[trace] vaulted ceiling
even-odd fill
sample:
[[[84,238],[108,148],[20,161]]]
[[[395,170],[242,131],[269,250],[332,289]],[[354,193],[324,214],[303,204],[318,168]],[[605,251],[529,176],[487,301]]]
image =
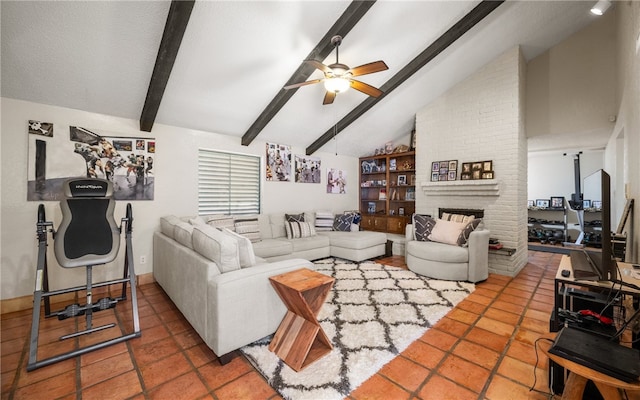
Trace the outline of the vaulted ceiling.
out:
[[[189,2],[147,1],[1,1],[2,96],[139,120],[142,130],[152,130],[155,123],[234,136],[244,145],[254,140],[283,143],[305,148],[307,152],[324,151],[356,156],[368,153],[385,142],[406,137],[411,132],[416,112],[470,74],[513,46],[520,45],[527,61],[543,52],[594,20],[588,9],[595,1],[511,1],[489,4],[478,1],[201,1]],[[383,59],[390,69],[358,78],[364,82],[382,89],[386,93],[376,100],[352,89],[338,95],[332,105],[322,105],[324,90],[320,83],[285,92],[284,85],[306,79],[322,78],[322,72],[305,67],[302,61],[311,57],[330,65],[336,60],[329,39],[339,32],[343,37],[339,61],[351,67]]]

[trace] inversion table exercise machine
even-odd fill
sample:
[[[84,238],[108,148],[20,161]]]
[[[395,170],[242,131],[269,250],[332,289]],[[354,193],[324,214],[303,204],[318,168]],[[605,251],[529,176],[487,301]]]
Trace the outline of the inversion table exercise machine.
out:
[[[133,220],[131,204],[126,205],[126,217],[122,218],[120,227],[117,226],[113,216],[115,201],[112,197],[113,190],[111,182],[101,179],[78,178],[67,180],[63,186],[65,197],[60,203],[62,214],[62,220],[56,232],[53,228],[53,223],[46,221],[44,205],[39,204],[37,226],[38,250],[29,356],[27,371],[33,370],[137,337],[141,335],[138,310],[132,247],[132,224]],[[60,320],[85,315],[86,327],[81,330],[79,322],[75,332],[61,336],[59,340],[65,340],[115,327],[114,323],[94,327],[92,317],[94,312],[114,308],[119,301],[126,300],[128,283],[130,285],[133,332],[104,341],[82,347],[37,361],[39,328],[41,316],[41,303],[44,303],[44,318],[56,317]],[[49,290],[47,260],[48,230],[52,233],[55,257],[62,268],[86,267],[86,285],[57,290]],[[120,247],[120,237],[123,227],[125,232],[125,249],[123,278],[96,283],[92,283],[92,267],[115,261]],[[72,304],[59,311],[51,311],[51,296],[86,291],[86,305]],[[91,292],[96,288],[122,284],[121,295],[115,298],[107,297],[94,301]]]

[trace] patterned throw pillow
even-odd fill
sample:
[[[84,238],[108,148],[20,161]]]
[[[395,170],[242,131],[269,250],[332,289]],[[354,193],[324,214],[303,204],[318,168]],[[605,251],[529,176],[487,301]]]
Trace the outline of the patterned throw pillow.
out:
[[[257,215],[245,215],[243,216],[236,216],[234,224],[235,232],[249,239],[253,243],[261,241],[258,217]]]
[[[434,219],[429,215],[414,214],[413,217],[414,235],[414,239],[420,241],[429,241],[428,237],[433,229],[436,223]]]
[[[351,231],[351,226],[354,222],[355,216],[354,214],[342,214],[336,216],[334,220],[333,227],[334,231],[344,231],[348,232]]]
[[[450,214],[445,212],[444,212],[443,212],[441,217],[440,219],[447,221],[460,222],[464,223],[468,223],[475,219],[475,215]]]
[[[307,222],[297,222],[286,222],[285,227],[288,239],[293,239],[309,237],[317,235],[315,229],[313,225]]]
[[[479,225],[482,221],[482,219],[474,219],[468,223],[462,230],[457,240],[457,245],[463,247],[468,247],[468,240],[471,233],[476,230]]]
[[[315,214],[315,227],[316,231],[331,231],[333,226],[334,216],[332,212],[328,211],[317,211]]]
[[[344,214],[349,215],[347,214],[352,214],[354,215],[354,219],[353,223],[359,225],[361,221],[362,217],[361,213],[359,211],[355,210],[353,211],[345,211]]]
[[[299,213],[301,214],[285,214],[285,218],[286,222],[305,222],[304,213]]]
[[[202,217],[207,224],[216,228],[226,228],[231,230],[235,230],[234,223],[234,217],[227,215],[223,215],[207,215]]]

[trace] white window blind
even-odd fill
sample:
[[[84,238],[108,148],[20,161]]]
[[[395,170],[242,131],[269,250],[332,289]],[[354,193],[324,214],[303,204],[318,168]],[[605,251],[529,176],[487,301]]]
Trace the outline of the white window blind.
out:
[[[256,214],[260,212],[260,157],[256,156],[199,149],[198,160],[198,194],[199,206],[198,211],[199,215],[214,214]]]

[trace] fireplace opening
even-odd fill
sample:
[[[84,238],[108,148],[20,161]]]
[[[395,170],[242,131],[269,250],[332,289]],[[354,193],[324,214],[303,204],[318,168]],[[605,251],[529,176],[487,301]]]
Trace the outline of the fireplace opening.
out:
[[[439,208],[438,211],[439,218],[442,218],[443,213],[454,214],[469,215],[469,216],[473,215],[477,219],[484,218],[484,210],[478,209],[470,209],[450,208]]]

